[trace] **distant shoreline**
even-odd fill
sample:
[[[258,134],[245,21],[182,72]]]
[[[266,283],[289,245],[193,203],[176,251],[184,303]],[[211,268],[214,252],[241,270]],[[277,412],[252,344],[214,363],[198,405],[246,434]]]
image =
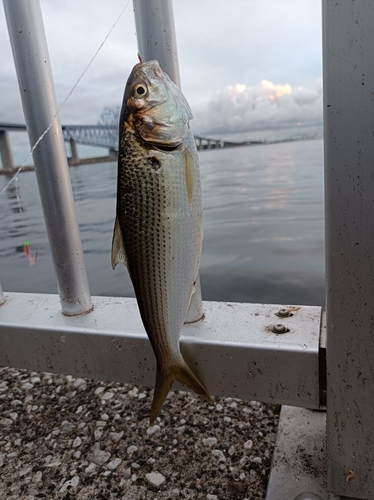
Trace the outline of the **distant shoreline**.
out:
[[[69,167],[74,167],[82,165],[91,164],[110,162],[116,162],[118,158],[111,156],[106,156],[104,157],[80,158],[78,162],[74,162],[72,158],[68,158],[68,163]],[[264,145],[268,145],[280,143],[296,142],[300,141],[319,140],[322,138],[320,137],[304,137],[306,138],[294,139],[289,139],[269,141],[264,142],[260,141],[253,142],[248,144],[238,144],[238,146],[231,146],[234,147],[243,147]],[[7,175],[11,176],[18,172],[20,167],[16,167],[16,168],[9,170],[0,169],[0,175]],[[36,170],[34,166],[24,166],[20,172],[27,172]],[[213,148],[204,147],[197,152],[204,151],[220,150],[224,148],[211,147]]]
[[[84,158],[80,158],[78,162],[74,162],[71,158],[68,158],[68,163],[69,167],[76,167],[82,165],[88,164],[92,164],[117,161],[117,159],[109,156],[105,157]],[[0,171],[0,175],[7,175],[11,176],[18,172],[20,166],[10,170],[6,170],[2,169]],[[21,172],[29,172],[35,170],[35,166],[28,165],[22,168]]]

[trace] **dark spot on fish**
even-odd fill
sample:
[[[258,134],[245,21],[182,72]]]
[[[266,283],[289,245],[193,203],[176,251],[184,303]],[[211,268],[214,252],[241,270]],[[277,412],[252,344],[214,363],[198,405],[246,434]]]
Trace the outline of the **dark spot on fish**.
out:
[[[145,161],[145,165],[155,170],[157,170],[161,167],[161,163],[159,159],[157,157],[151,156],[153,157],[148,157]]]

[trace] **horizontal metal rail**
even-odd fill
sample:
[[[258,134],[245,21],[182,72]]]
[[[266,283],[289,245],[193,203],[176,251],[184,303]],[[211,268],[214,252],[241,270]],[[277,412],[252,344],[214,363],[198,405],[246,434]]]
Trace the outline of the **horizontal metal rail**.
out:
[[[280,318],[276,315],[282,306],[274,305],[204,302],[205,319],[193,324],[185,325],[181,339],[181,349],[190,366],[199,374],[212,395],[223,396],[310,408],[319,408],[319,347],[321,316],[321,308],[306,306],[294,311],[292,316]],[[77,376],[125,382],[153,387],[155,380],[155,358],[142,324],[135,298],[92,297],[94,308],[91,314],[73,317],[62,316],[58,295],[5,293],[6,302],[0,307],[0,365],[37,370],[69,374]]]

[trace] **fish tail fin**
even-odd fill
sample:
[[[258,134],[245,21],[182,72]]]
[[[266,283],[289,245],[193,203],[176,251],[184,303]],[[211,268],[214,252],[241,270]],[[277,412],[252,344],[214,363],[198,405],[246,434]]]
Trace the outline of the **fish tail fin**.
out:
[[[157,367],[156,382],[150,417],[150,423],[153,424],[159,413],[166,397],[170,390],[175,379],[188,387],[211,402],[211,398],[205,387],[188,366],[185,361],[181,357],[179,364],[173,367],[167,375],[163,374],[158,365]]]

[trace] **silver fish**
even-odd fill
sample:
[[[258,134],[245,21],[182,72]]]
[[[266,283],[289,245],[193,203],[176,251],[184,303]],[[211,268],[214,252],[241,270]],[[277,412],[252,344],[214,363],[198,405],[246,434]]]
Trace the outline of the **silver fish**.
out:
[[[120,119],[120,135],[118,169],[117,211],[112,247],[112,263],[113,269],[120,261],[127,266],[134,288],[142,320],[157,360],[156,382],[150,417],[151,424],[155,420],[175,378],[209,400],[209,395],[203,384],[191,370],[182,357],[179,346],[179,340],[197,277],[201,254],[203,235],[202,204],[198,158],[195,143],[188,123],[192,116],[189,105],[179,89],[162,70],[156,60],[137,64],[133,69],[126,85]]]

